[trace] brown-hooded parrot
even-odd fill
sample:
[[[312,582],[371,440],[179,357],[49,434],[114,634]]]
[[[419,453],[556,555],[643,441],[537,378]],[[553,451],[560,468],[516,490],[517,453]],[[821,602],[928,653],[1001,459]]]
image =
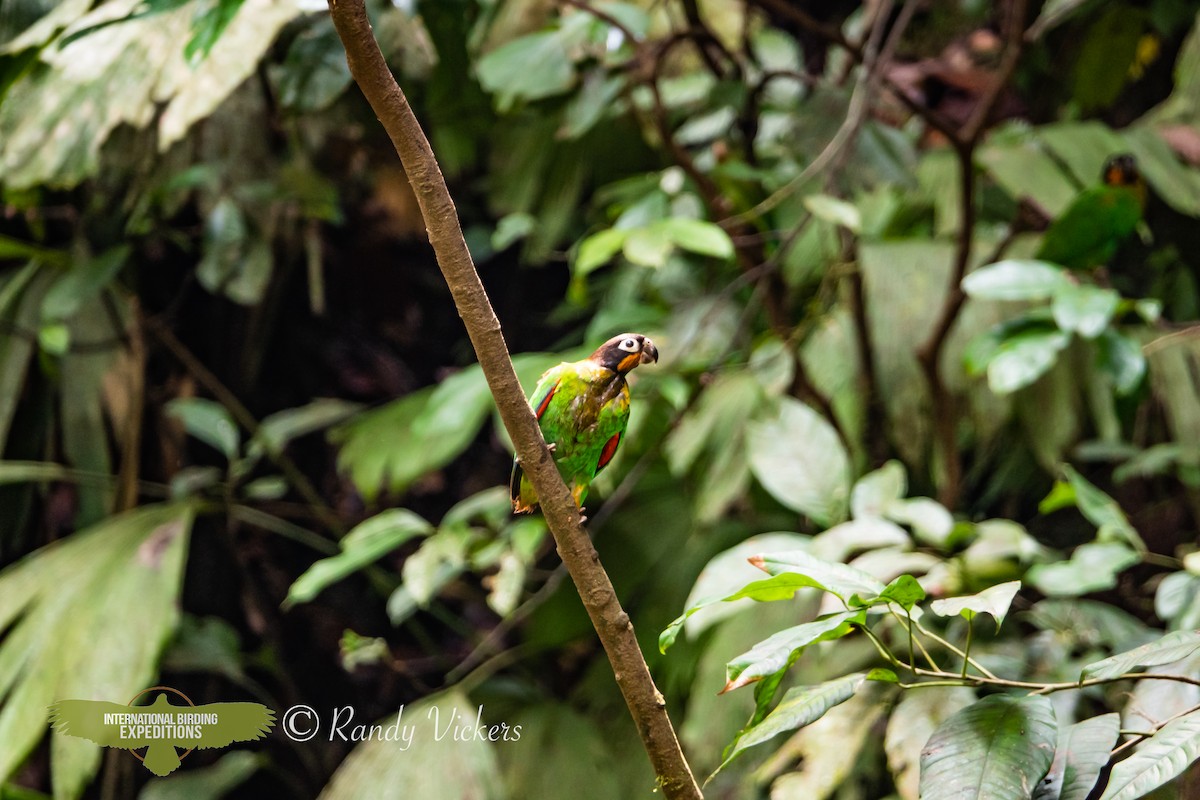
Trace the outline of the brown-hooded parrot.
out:
[[[1103,185],[1085,189],[1047,229],[1036,258],[1076,269],[1085,269],[1104,266],[1115,255],[1119,245],[1135,231],[1143,216],[1147,190],[1132,155],[1121,154],[1112,157],[1105,163],[1102,174]]]
[[[551,446],[556,463],[578,506],[582,507],[592,480],[613,458],[626,429],[630,410],[630,394],[626,378],[629,372],[641,364],[658,361],[658,352],[652,341],[641,334],[625,333],[609,339],[585,360],[558,364],[542,375],[530,399],[546,442]],[[537,508],[539,499],[516,459],[509,482],[514,513],[529,513]]]

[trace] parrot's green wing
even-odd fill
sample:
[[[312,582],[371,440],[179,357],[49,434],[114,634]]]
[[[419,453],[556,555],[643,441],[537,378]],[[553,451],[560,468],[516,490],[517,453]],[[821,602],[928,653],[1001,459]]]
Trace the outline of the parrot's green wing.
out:
[[[274,725],[275,717],[274,711],[258,703],[239,702],[205,704],[188,710],[196,713],[217,715],[217,725],[204,725],[202,738],[195,746],[199,748],[214,748],[225,747],[236,741],[251,741],[259,739],[266,735]]]
[[[565,369],[569,368],[569,364],[564,362],[548,370],[542,375],[530,397],[530,404],[540,422],[558,387],[561,375]],[[523,472],[518,458],[514,458],[510,479],[510,496],[515,510],[519,512],[532,511],[537,499],[528,497],[522,499],[522,484]]]
[[[1103,186],[1086,190],[1054,221],[1045,234],[1036,258],[1072,268],[1081,269],[1105,265],[1114,256],[1120,244],[1134,232],[1142,217],[1142,202],[1134,188],[1121,186]]]
[[[140,710],[113,702],[85,700],[63,700],[50,705],[49,722],[56,732],[88,739],[100,745],[125,748],[139,748],[151,744],[151,739],[140,739],[120,738],[120,725],[103,723],[105,713],[126,714]]]

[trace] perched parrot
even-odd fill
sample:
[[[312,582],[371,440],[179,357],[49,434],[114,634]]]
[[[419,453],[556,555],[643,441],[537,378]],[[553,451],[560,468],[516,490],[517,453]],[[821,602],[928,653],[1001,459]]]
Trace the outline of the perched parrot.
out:
[[[625,333],[609,339],[585,360],[559,364],[542,375],[530,399],[545,439],[552,450],[555,461],[578,506],[582,508],[592,479],[613,459],[627,426],[630,409],[630,393],[625,376],[640,364],[658,361],[658,351],[652,341],[641,334]],[[514,460],[510,488],[514,513],[530,513],[538,507],[538,499],[518,460]]]
[[[1119,245],[1135,231],[1143,216],[1147,190],[1132,155],[1122,154],[1111,157],[1105,164],[1102,175],[1103,185],[1090,188],[1080,193],[1072,203],[1047,229],[1036,258],[1076,269],[1084,269],[1104,266],[1115,255]]]

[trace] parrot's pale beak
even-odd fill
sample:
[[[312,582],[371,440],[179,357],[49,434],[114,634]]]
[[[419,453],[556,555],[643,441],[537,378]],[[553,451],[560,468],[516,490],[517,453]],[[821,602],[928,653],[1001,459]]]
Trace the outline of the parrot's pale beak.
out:
[[[651,340],[645,338],[639,363],[644,364],[652,362],[657,363],[659,355],[657,349]]]

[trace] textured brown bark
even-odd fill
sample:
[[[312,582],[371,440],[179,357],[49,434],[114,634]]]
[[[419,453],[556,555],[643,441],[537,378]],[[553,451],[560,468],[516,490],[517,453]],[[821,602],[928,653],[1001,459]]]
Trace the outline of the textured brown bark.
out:
[[[328,0],[332,19],[346,50],[351,73],[391,139],[416,194],[435,255],[467,331],[502,418],[525,471],[537,491],[543,512],[561,557],[574,582],[613,667],[616,677],[666,798],[702,798],[635,637],[632,624],[620,604],[582,522],[580,514],[547,449],[539,427],[516,376],[502,332],[465,244],[456,210],[431,147],[403,93],[386,64],[372,32],[362,0]]]

